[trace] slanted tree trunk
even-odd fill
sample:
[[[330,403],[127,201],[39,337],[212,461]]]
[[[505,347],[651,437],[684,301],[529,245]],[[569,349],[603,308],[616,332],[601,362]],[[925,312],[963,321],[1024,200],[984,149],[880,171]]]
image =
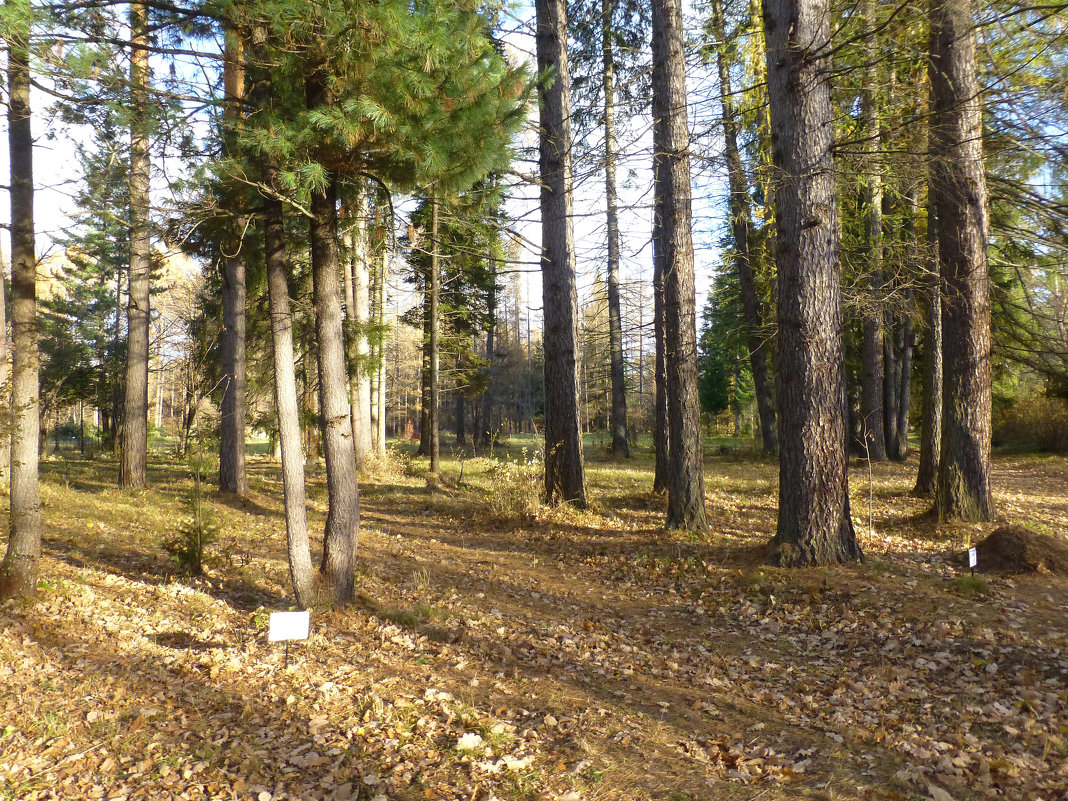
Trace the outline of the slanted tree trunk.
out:
[[[937,210],[942,298],[943,366],[943,397],[941,457],[934,508],[941,520],[985,521],[991,519],[993,508],[990,472],[992,390],[991,379],[990,295],[987,256],[988,210],[982,147],[982,103],[977,75],[974,24],[970,0],[932,0],[930,15],[930,74],[932,101],[931,128],[931,188]]]
[[[608,255],[607,272],[607,290],[611,384],[610,426],[612,433],[612,454],[625,457],[630,457],[627,430],[627,415],[619,279],[620,254],[616,174],[615,83],[614,53],[612,32],[613,0],[602,0],[602,47],[603,59],[602,78],[604,98],[606,214]]]
[[[542,235],[543,335],[545,403],[545,480],[547,500],[551,505],[563,502],[585,509],[586,494],[578,399],[578,382],[576,352],[578,315],[572,223],[571,164],[571,142],[566,3],[562,0],[535,0],[537,57],[539,74],[550,76],[539,84],[540,112],[540,154]]]
[[[29,51],[29,22],[14,26],[8,33],[8,128],[11,208],[12,320],[11,465],[9,493],[9,536],[7,549],[0,565],[0,601],[15,597],[29,597],[35,593],[41,550],[41,503],[38,484],[39,378],[36,309],[36,266],[33,206],[33,141],[31,129]]]
[[[428,401],[428,440],[431,475],[438,475],[440,468],[440,385],[440,352],[439,343],[440,313],[440,290],[439,200],[436,194],[431,199],[431,239],[429,294],[429,355],[428,376],[429,380]]]
[[[923,281],[923,303],[925,319],[922,354],[923,358],[922,414],[918,475],[914,494],[921,496],[934,496],[940,457],[942,397],[942,353],[941,298],[939,283],[939,260],[937,252],[937,223],[935,209],[929,193],[929,200],[927,210],[927,241],[929,262]]]
[[[841,334],[839,236],[834,180],[833,121],[830,91],[830,0],[763,0],[774,164],[779,177],[776,195],[779,349],[777,379],[780,420],[780,476],[778,530],[772,542],[772,561],[784,566],[836,563],[861,559],[850,514],[846,453],[845,377]]]
[[[130,198],[130,245],[127,357],[119,486],[123,488],[140,488],[146,485],[147,451],[151,247],[150,236],[150,166],[148,124],[148,56],[147,43],[148,13],[145,4],[135,2],[130,4],[130,20],[132,49],[130,63],[131,113],[131,140],[129,186]]]
[[[355,561],[359,520],[358,493],[351,420],[348,401],[348,379],[345,356],[337,230],[336,187],[333,180],[326,191],[314,193],[311,199],[312,219],[310,229],[314,306],[318,344],[318,363],[320,410],[329,503],[324,539],[324,551],[320,571],[333,603],[344,604],[351,602],[354,596]],[[309,106],[316,107],[314,90],[309,95]]]
[[[232,232],[223,255],[223,282],[222,291],[223,325],[221,348],[223,374],[222,381],[223,396],[221,402],[219,487],[221,491],[245,495],[248,491],[245,452],[246,387],[246,268],[243,241],[247,218],[239,214],[232,223]],[[223,137],[232,137],[239,117],[238,109],[244,92],[244,74],[240,41],[233,32],[227,32],[224,66],[224,89],[226,104],[223,114]]]
[[[282,466],[283,500],[287,537],[288,560],[297,604],[306,609],[316,602],[316,580],[312,564],[308,531],[300,411],[297,394],[294,350],[293,317],[287,280],[288,267],[285,249],[283,208],[281,200],[269,195],[263,199],[264,217],[264,244],[273,346],[274,384]],[[270,97],[270,83],[263,75],[255,88],[260,105],[266,107]],[[264,179],[268,187],[277,187],[277,167],[272,159],[266,159]]]
[[[750,247],[751,213],[746,175],[738,144],[738,125],[726,52],[726,37],[721,0],[712,0],[712,31],[717,43],[717,65],[720,87],[720,97],[723,116],[724,144],[728,175],[730,214],[735,266],[739,281],[746,328],[746,339],[758,411],[763,449],[766,454],[772,455],[778,453],[778,433],[772,388],[767,366],[767,349],[761,332],[763,325],[763,314],[756,288],[755,273]]]
[[[705,509],[698,386],[693,246],[691,236],[691,188],[689,164],[689,135],[686,106],[684,43],[680,0],[654,0],[652,14],[654,161],[660,164],[654,171],[654,238],[662,243],[656,252],[662,262],[665,354],[669,441],[668,504],[666,527],[702,531],[708,527]]]

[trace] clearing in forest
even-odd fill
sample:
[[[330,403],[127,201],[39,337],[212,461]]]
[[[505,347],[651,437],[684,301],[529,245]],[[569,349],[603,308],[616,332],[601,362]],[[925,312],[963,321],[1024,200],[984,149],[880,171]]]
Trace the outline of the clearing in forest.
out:
[[[869,494],[867,466],[851,470],[852,507],[868,561],[859,567],[786,571],[762,566],[759,551],[775,526],[777,468],[772,464],[715,455],[705,463],[710,537],[663,531],[663,500],[650,494],[651,465],[646,458],[617,464],[589,455],[592,511],[548,510],[532,502],[541,478],[524,453],[513,449],[487,458],[445,459],[442,479],[429,486],[421,464],[399,459],[363,477],[358,606],[337,611],[312,611],[312,638],[293,648],[286,668],[282,648],[266,643],[267,614],[291,605],[277,464],[254,461],[245,502],[210,496],[220,530],[203,579],[181,579],[161,545],[188,516],[189,470],[176,462],[150,470],[151,490],[117,492],[114,465],[69,459],[45,465],[45,552],[37,601],[0,606],[0,799],[463,799],[692,799],[1062,799],[1068,791],[1068,586],[1062,575],[967,575],[958,555],[995,526],[937,527],[920,516],[928,504],[910,496],[915,465],[876,464]],[[1068,459],[1002,456],[995,461],[996,502],[1003,518],[1058,537],[1068,529]],[[326,499],[321,473],[311,473],[312,522],[321,528]]]

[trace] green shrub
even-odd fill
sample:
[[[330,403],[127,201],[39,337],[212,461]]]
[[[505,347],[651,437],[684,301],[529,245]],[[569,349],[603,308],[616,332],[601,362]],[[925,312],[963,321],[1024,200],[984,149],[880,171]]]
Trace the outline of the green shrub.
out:
[[[206,502],[203,472],[203,457],[198,454],[193,457],[191,464],[192,487],[187,499],[189,518],[183,522],[175,533],[164,542],[164,547],[172,557],[181,572],[189,577],[202,575],[205,550],[217,540],[218,531],[213,508]]]

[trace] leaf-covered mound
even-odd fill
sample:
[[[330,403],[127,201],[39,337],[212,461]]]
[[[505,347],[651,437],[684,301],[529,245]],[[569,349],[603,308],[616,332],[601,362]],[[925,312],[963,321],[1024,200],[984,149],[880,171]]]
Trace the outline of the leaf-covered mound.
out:
[[[1032,531],[1020,525],[1009,525],[997,529],[976,546],[979,569],[986,571],[1012,573],[1024,573],[1049,572],[1061,575],[1068,575],[1068,544],[1062,539]]]

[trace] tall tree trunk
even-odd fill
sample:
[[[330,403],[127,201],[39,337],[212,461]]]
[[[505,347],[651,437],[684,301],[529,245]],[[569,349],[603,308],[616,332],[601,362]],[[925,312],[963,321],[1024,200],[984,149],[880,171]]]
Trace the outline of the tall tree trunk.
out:
[[[728,174],[730,214],[735,266],[739,280],[749,356],[759,417],[763,449],[766,454],[773,455],[778,453],[778,432],[771,381],[768,373],[765,343],[761,332],[763,325],[763,314],[756,288],[755,273],[750,245],[751,217],[747,179],[738,144],[738,125],[726,52],[726,37],[721,0],[712,0],[712,31],[717,43],[717,64],[723,120],[725,154]]]
[[[659,238],[654,237],[652,245],[653,249],[653,288],[654,364],[654,410],[653,425],[655,460],[654,469],[653,490],[654,494],[662,494],[667,492],[670,470],[669,462],[670,450],[668,419],[667,382],[664,330],[664,301],[661,246]],[[659,166],[654,160],[654,177]]]
[[[884,349],[883,415],[884,436],[887,448],[887,455],[892,456],[898,437],[897,427],[899,411],[900,363],[898,356],[900,351],[901,325],[896,313],[892,311],[884,317],[887,327],[883,337]]]
[[[148,123],[148,100],[149,76],[147,41],[148,13],[145,4],[136,2],[129,5],[132,49],[130,67],[131,107],[131,141],[129,182],[130,204],[130,247],[127,352],[123,430],[119,485],[124,488],[144,488],[146,481],[147,451],[148,381],[151,248],[149,211],[150,174]]]
[[[384,457],[386,452],[386,420],[387,416],[386,395],[385,326],[385,308],[386,296],[385,287],[387,279],[388,259],[389,248],[383,243],[378,263],[375,291],[375,317],[377,334],[375,347],[376,401],[378,414],[375,423],[374,451],[378,457]]]
[[[423,313],[422,317],[423,331],[421,354],[420,385],[420,411],[419,444],[416,455],[430,456],[430,331],[431,327],[429,275],[425,275],[424,280]]]
[[[359,519],[358,489],[348,396],[348,379],[345,356],[337,229],[336,185],[333,179],[327,189],[312,195],[310,231],[314,305],[318,346],[318,363],[320,411],[327,479],[328,507],[321,572],[332,601],[339,604],[350,603],[354,597],[355,562]],[[318,107],[317,95],[314,86],[309,90],[309,107]]]
[[[345,308],[349,331],[348,343],[350,372],[350,415],[352,419],[355,456],[358,469],[362,469],[372,448],[371,405],[371,387],[369,371],[370,351],[367,333],[369,326],[370,270],[369,266],[370,246],[366,220],[368,205],[366,192],[360,191],[353,204],[356,220],[346,233],[347,250],[345,272]]]
[[[654,161],[660,164],[654,171],[654,239],[661,241],[656,253],[662,263],[665,356],[669,441],[668,505],[666,527],[702,531],[708,527],[705,509],[698,383],[695,308],[694,259],[691,235],[691,188],[689,164],[689,134],[687,118],[683,27],[680,0],[653,0],[652,19]]]
[[[435,193],[431,199],[431,239],[429,294],[429,373],[428,410],[430,473],[437,476],[440,469],[440,438],[439,434],[440,404],[440,350],[439,346],[440,310],[440,282],[439,199]]]
[[[466,440],[465,399],[463,394],[458,387],[455,393],[455,438],[457,447],[465,447],[467,443]]]
[[[274,360],[274,385],[281,451],[284,513],[286,522],[288,561],[296,599],[299,606],[307,609],[316,601],[316,584],[311,556],[307,523],[305,481],[300,416],[296,387],[293,330],[293,318],[287,281],[288,266],[284,245],[284,225],[282,201],[267,196],[264,200],[264,241]],[[276,169],[272,164],[265,170],[268,186],[276,185]]]
[[[779,176],[776,199],[779,347],[778,383],[781,447],[778,529],[772,543],[774,563],[789,566],[855,561],[862,558],[850,515],[846,453],[845,376],[841,334],[839,236],[834,180],[833,120],[830,90],[830,0],[763,0],[774,162]]]
[[[932,0],[930,44],[932,189],[937,209],[942,300],[943,358],[943,399],[941,456],[935,507],[940,520],[986,521],[992,517],[993,507],[990,473],[992,386],[991,379],[990,295],[987,256],[988,210],[982,147],[982,105],[976,67],[974,23],[970,0]]]
[[[7,387],[10,379],[10,367],[9,360],[10,351],[7,331],[8,327],[5,280],[6,266],[0,252],[0,327],[0,384],[0,388]],[[0,409],[0,485],[9,485],[11,460],[11,441],[10,436],[5,436],[5,432],[10,432],[13,420],[12,413],[12,408],[10,404],[1,404]]]
[[[239,214],[234,220],[224,259],[222,295],[223,325],[221,348],[223,375],[222,381],[223,395],[221,405],[219,487],[221,491],[245,495],[248,491],[245,452],[246,387],[246,257],[242,241],[248,218]],[[225,138],[233,137],[240,116],[239,105],[244,95],[244,72],[240,39],[232,32],[227,32],[224,66],[224,91],[226,103],[223,114],[223,133]]]
[[[549,76],[539,86],[540,110],[540,154],[542,235],[543,335],[545,403],[545,479],[547,500],[552,505],[563,501],[585,509],[586,494],[578,399],[578,380],[576,354],[578,311],[572,224],[572,196],[571,139],[566,4],[564,0],[535,0],[538,73]]]
[[[612,454],[625,457],[630,457],[627,433],[627,414],[619,280],[620,253],[616,175],[615,78],[613,41],[613,0],[602,0],[602,41],[603,63],[602,77],[604,97],[606,214],[608,254],[607,275],[607,290],[611,384],[610,426],[612,433]]]
[[[0,601],[15,597],[29,597],[35,593],[41,550],[41,503],[38,484],[39,378],[36,308],[36,266],[33,206],[33,141],[31,127],[29,51],[29,26],[27,22],[13,27],[8,34],[8,126],[11,206],[12,320],[11,466],[9,496],[9,537],[7,549],[0,565]]]
[[[906,461],[908,454],[908,438],[911,392],[913,347],[915,343],[915,332],[911,316],[905,314],[900,324],[900,347],[899,380],[897,406],[896,440],[890,454],[892,458],[898,461]]]
[[[884,194],[882,161],[875,156],[881,147],[882,131],[876,92],[881,83],[878,69],[876,4],[875,0],[864,0],[862,9],[863,23],[866,27],[864,50],[867,67],[861,99],[861,111],[863,135],[868,156],[863,159],[862,190],[861,194],[865,223],[865,246],[870,279],[869,308],[865,310],[862,353],[863,373],[861,392],[861,433],[869,461],[885,461],[887,457],[888,427],[886,421],[893,413],[887,411],[886,400],[887,387],[896,384],[887,373],[891,363],[886,357],[886,317],[883,300],[884,273],[883,206]]]
[[[497,306],[499,289],[497,283],[497,264],[491,253],[488,262],[491,275],[491,286],[487,301],[486,348],[486,356],[488,367],[488,379],[486,389],[482,399],[480,443],[482,447],[490,448],[494,436],[493,417],[494,396],[496,387],[495,361],[496,347],[495,339],[497,324]]]
[[[942,363],[941,296],[939,284],[939,260],[937,252],[937,222],[935,209],[929,192],[927,208],[927,254],[929,261],[923,284],[925,327],[923,333],[923,372],[921,432],[918,474],[914,494],[921,496],[933,496],[936,488],[937,475],[940,459],[943,368]]]

